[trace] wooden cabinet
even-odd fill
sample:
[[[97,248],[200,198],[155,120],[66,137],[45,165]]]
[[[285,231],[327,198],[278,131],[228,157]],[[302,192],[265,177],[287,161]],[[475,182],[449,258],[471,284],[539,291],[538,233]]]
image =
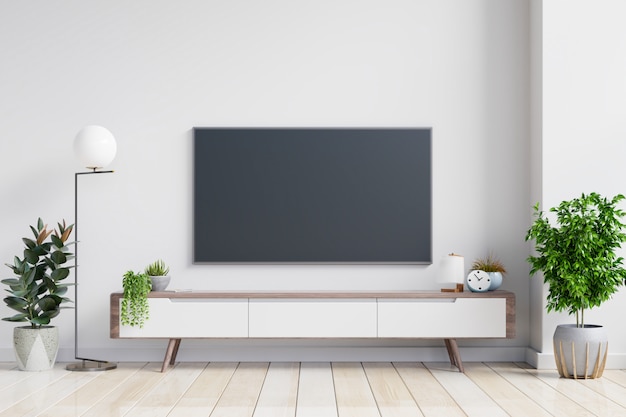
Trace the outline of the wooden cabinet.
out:
[[[445,293],[432,291],[344,292],[236,292],[153,292],[149,294],[150,318],[142,328],[121,326],[119,321],[121,293],[111,294],[111,326],[110,333],[112,338],[170,338],[162,370],[175,360],[181,339],[186,338],[443,338],[449,353],[451,362],[463,370],[461,359],[456,342],[456,338],[513,338],[515,334],[515,296],[511,292],[499,290],[485,293]]]

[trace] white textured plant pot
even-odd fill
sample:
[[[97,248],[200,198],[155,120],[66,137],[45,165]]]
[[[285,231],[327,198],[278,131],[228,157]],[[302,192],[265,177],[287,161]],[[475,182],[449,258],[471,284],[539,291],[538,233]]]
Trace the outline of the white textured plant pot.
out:
[[[152,287],[151,291],[163,291],[166,289],[170,282],[171,277],[167,275],[165,276],[150,276],[151,281],[152,283]]]
[[[503,281],[503,277],[501,272],[488,272],[489,275],[491,280],[489,290],[492,291],[498,289],[501,285]]]
[[[578,328],[573,324],[558,325],[553,336],[553,340],[555,359],[557,368],[561,377],[578,379],[579,378],[597,378],[601,377],[606,364],[608,348],[608,335],[604,326],[594,325],[586,325],[582,328]]]
[[[14,344],[14,350],[19,370],[30,371],[43,371],[51,369],[55,363],[58,351],[59,343],[58,328],[53,326],[43,326],[37,329],[27,326],[14,328],[13,340]]]

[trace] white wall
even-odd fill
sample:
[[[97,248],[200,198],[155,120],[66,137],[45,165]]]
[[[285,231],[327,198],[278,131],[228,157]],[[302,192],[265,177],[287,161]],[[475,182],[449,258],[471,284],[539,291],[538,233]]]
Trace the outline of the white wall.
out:
[[[590,2],[582,0],[544,0],[532,4],[542,9],[533,14],[533,21],[538,24],[541,19],[542,41],[532,55],[541,62],[542,103],[540,130],[532,130],[536,141],[541,141],[541,155],[533,154],[535,166],[540,162],[541,180],[533,180],[533,188],[540,191],[542,208],[553,207],[563,200],[570,199],[594,191],[609,196],[626,192],[624,180],[626,169],[623,159],[626,152],[626,56],[623,51],[626,40],[626,28],[623,23],[623,17],[626,13],[626,3],[620,0],[606,0]],[[609,333],[610,345],[608,366],[626,368],[626,337],[623,321],[626,291],[622,290],[610,301],[586,313],[586,322],[605,325]],[[531,303],[531,316],[542,322],[533,322],[532,331],[533,348],[539,352],[534,359],[540,367],[553,367],[552,335],[557,324],[574,322],[572,318],[564,314],[546,314],[542,303]],[[542,288],[542,302],[545,298],[546,289]],[[626,251],[622,250],[621,255],[626,257]]]
[[[292,1],[112,1],[88,3],[76,0],[49,2],[0,2],[0,49],[4,61],[0,68],[0,195],[0,261],[9,262],[21,249],[21,238],[39,215],[49,222],[73,217],[73,173],[80,169],[72,154],[72,140],[81,126],[98,123],[110,129],[118,140],[118,155],[112,166],[114,174],[80,178],[80,353],[112,360],[159,359],[164,343],[108,339],[109,294],[121,288],[121,275],[161,257],[171,265],[174,288],[219,289],[436,289],[437,265],[424,266],[208,266],[191,264],[191,129],[195,126],[429,126],[433,128],[433,254],[436,261],[451,251],[464,254],[468,262],[493,250],[509,268],[503,287],[517,295],[517,339],[464,342],[466,360],[521,360],[529,339],[529,293],[524,236],[529,220],[529,6],[525,0],[348,0]],[[278,352],[284,357],[311,358],[325,346],[330,358],[347,345],[351,357],[373,355],[377,348],[419,345],[388,342],[202,342],[195,343],[198,352],[211,350],[212,358],[262,358]],[[61,361],[73,357],[73,312],[66,310],[56,322],[62,333]],[[0,325],[0,360],[11,360],[11,323]],[[446,359],[440,342],[428,342],[438,349],[408,350],[415,360]],[[189,350],[181,349],[181,359],[193,357]],[[218,316],[188,320],[222,320]],[[3,304],[2,316],[10,314]]]

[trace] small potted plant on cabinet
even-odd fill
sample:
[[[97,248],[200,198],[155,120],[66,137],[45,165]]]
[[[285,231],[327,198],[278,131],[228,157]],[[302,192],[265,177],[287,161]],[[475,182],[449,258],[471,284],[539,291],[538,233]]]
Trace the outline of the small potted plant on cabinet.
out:
[[[505,268],[503,263],[492,254],[490,253],[487,257],[483,258],[479,258],[474,261],[471,268],[473,270],[482,270],[488,273],[490,277],[490,285],[489,289],[490,291],[498,289],[501,285],[503,280],[503,276],[506,272],[506,268]]]
[[[15,315],[3,318],[3,320],[13,322],[29,322],[31,326],[15,327],[13,341],[15,354],[19,369],[29,371],[40,371],[50,369],[55,363],[58,350],[58,328],[50,325],[51,320],[60,314],[62,304],[71,301],[64,296],[68,288],[63,282],[69,275],[71,267],[64,265],[74,257],[68,248],[68,239],[74,226],[58,223],[58,230],[50,230],[39,217],[36,227],[30,226],[34,239],[24,237],[22,240],[25,245],[22,258],[15,256],[13,264],[6,264],[13,272],[15,277],[0,281],[9,287],[7,291],[10,295],[3,299],[7,306],[16,311]]]
[[[135,326],[143,327],[144,323],[149,317],[149,306],[147,296],[151,290],[152,286],[151,281],[148,275],[144,273],[136,273],[130,270],[123,275],[123,298],[121,304],[121,309],[120,320],[122,325]]]
[[[149,276],[152,283],[152,291],[164,291],[169,284],[171,277],[168,275],[169,271],[169,267],[160,259],[148,265],[144,270],[145,274]]]
[[[606,362],[608,337],[603,326],[586,324],[584,317],[585,310],[599,306],[616,292],[626,279],[626,271],[622,265],[623,259],[617,255],[616,251],[626,239],[621,220],[625,213],[616,206],[625,198],[621,193],[609,200],[596,193],[591,193],[568,201],[564,201],[549,210],[556,216],[554,225],[539,208],[539,203],[534,206],[535,220],[527,232],[526,240],[534,240],[536,253],[527,259],[531,266],[530,275],[543,271],[544,282],[548,284],[547,311],[565,311],[576,317],[576,324],[558,325],[554,335],[553,342],[557,368],[561,377],[586,378],[596,378],[601,376]]]

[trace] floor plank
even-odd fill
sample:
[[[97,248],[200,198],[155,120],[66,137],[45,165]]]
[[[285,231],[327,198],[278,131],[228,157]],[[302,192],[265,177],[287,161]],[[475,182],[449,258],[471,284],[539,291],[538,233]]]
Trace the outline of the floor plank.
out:
[[[396,370],[391,363],[363,363],[363,367],[382,417],[417,417],[423,415],[404,382]]]
[[[299,363],[271,363],[268,370],[253,416],[256,417],[291,417],[295,416],[297,398],[299,374],[300,367]]]
[[[607,378],[599,378],[581,382],[585,385],[585,386],[594,391],[598,394],[618,404],[622,407],[626,407],[626,387],[623,386]]]
[[[106,396],[96,403],[84,413],[83,417],[122,416],[126,415],[140,400],[156,387],[165,378],[166,374],[160,372],[162,363],[147,363],[136,373],[120,384]]]
[[[506,412],[513,417],[525,417],[529,416],[538,417],[549,417],[552,415],[519,390],[512,384],[486,365],[481,363],[467,363],[465,366],[465,374]]]
[[[458,371],[457,367],[453,367],[446,363],[428,363],[427,367],[433,375],[455,400],[468,417],[482,417],[487,416],[494,417],[507,416],[506,412],[482,390],[466,375]]]
[[[199,415],[208,416],[211,414],[238,366],[238,363],[218,363],[214,362],[209,364],[183,395],[167,417],[187,417]]]
[[[22,381],[28,377],[30,373],[26,372],[20,372],[15,364],[11,363],[0,363],[0,396],[3,390],[10,386],[18,383]]]
[[[568,397],[571,402],[575,402],[583,407],[590,413],[603,417],[614,416],[618,416],[622,417],[626,415],[626,407],[617,404],[612,400],[596,392],[589,387],[593,382],[582,380],[577,380],[565,378],[560,378],[557,373],[551,370],[546,370],[526,369],[525,371],[533,375],[565,396]]]
[[[576,403],[569,400],[569,398],[551,387],[547,384],[519,367],[515,367],[508,363],[488,363],[489,367],[493,369],[501,376],[512,384],[523,393],[530,398],[554,417],[588,417],[593,414],[583,407]],[[552,373],[558,378],[558,374],[555,369]]]
[[[337,408],[331,364],[327,363],[302,363],[300,369],[299,387],[297,400],[296,417],[337,417]]]
[[[105,397],[110,393],[118,386],[140,370],[146,364],[119,364],[116,372],[103,371],[90,381],[55,404],[42,413],[37,417],[78,416],[83,414],[96,403]]]
[[[621,386],[626,387],[626,371],[622,370],[609,370],[605,369],[603,374],[603,378],[605,378],[614,382],[620,385]]]
[[[206,364],[190,363],[180,363],[168,371],[163,379],[134,406],[126,415],[128,417],[153,417],[166,416],[172,409],[178,401],[201,373]]]
[[[415,400],[424,416],[429,417],[464,417],[465,413],[461,409],[455,401],[424,365],[420,363],[393,363],[394,366]]]
[[[241,363],[238,367],[212,413],[210,417],[252,417],[264,381],[266,376],[269,364],[267,363]]]
[[[64,377],[68,372],[62,366],[58,365],[51,370],[44,372],[26,372],[20,371],[15,368],[2,372],[2,379],[7,381],[5,385],[0,392],[0,412],[16,404],[45,387],[50,385]],[[9,383],[12,379],[16,383]]]
[[[25,381],[25,385],[28,385],[28,390],[30,394],[24,397],[18,402],[0,412],[0,417],[26,417],[35,416],[46,410],[55,404],[60,400],[76,391],[99,375],[92,373],[72,372],[56,368],[52,371],[40,372]],[[32,384],[37,381],[41,381],[41,385],[35,389]],[[59,378],[54,378],[60,374],[63,375]],[[23,386],[20,383],[18,387]]]
[[[338,413],[338,417],[381,417],[361,363],[354,363],[333,363],[332,367]]]

